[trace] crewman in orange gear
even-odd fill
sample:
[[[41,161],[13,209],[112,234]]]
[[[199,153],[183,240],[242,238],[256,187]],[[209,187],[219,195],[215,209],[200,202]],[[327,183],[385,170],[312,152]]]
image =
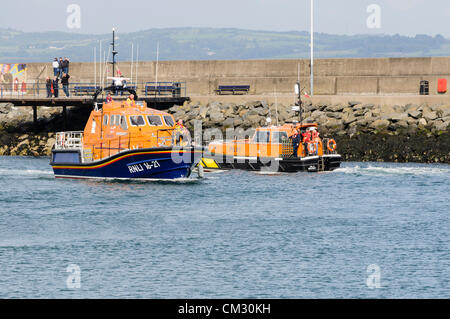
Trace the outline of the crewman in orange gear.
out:
[[[308,142],[309,144],[312,140],[312,136],[311,131],[307,130],[306,132],[302,133],[302,141],[306,156],[308,155]]]
[[[306,132],[302,134],[303,139],[303,143],[307,143],[306,144],[310,142],[312,139],[311,131],[306,131]]]
[[[312,141],[317,141],[317,139],[319,139],[320,134],[317,130],[316,128],[312,128],[311,132],[310,130],[311,134],[311,137]]]
[[[179,119],[175,125],[175,143],[181,145],[184,140],[187,142],[190,140],[190,134],[186,127],[184,125],[183,120]]]

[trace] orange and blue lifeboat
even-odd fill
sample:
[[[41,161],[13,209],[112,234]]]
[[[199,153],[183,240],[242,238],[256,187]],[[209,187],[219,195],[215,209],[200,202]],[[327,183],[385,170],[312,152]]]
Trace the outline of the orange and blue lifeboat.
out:
[[[104,104],[102,108],[93,110],[83,132],[65,132],[57,133],[55,146],[53,150],[51,164],[56,178],[93,179],[136,179],[143,180],[187,178],[201,159],[202,150],[194,147],[191,142],[188,131],[182,126],[178,125],[170,114],[146,107],[145,102],[128,101],[114,101]]]

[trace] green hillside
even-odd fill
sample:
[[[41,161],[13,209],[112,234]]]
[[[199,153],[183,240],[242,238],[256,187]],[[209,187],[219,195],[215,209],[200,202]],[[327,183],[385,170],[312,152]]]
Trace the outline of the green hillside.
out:
[[[309,32],[285,32],[257,31],[233,29],[195,28],[173,28],[171,29],[155,29],[125,34],[117,33],[118,39],[119,60],[131,60],[131,43],[140,48],[139,60],[156,60],[156,43],[160,42],[160,60],[205,60],[305,58],[309,57]],[[450,56],[450,40],[438,35],[434,37],[423,35],[412,37],[396,35],[357,35],[353,36],[322,34],[317,34],[315,40],[317,58],[396,57]],[[111,35],[91,35],[57,32],[26,33],[9,29],[0,29],[0,63],[41,62],[50,61],[53,57],[68,56],[73,61],[93,61],[94,46],[99,53],[99,41],[103,39],[103,48],[108,50],[107,46],[111,40]]]

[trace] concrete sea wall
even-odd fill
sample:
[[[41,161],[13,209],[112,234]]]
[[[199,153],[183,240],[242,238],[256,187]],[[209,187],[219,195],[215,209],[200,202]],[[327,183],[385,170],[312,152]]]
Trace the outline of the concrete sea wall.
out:
[[[315,95],[419,95],[420,81],[428,80],[430,84],[430,95],[438,95],[437,88],[438,79],[442,78],[450,81],[450,58],[444,57],[432,57],[428,58],[382,58],[360,59],[319,59],[315,61],[314,77]],[[158,81],[185,81],[187,85],[187,95],[192,97],[199,96],[212,96],[219,85],[235,84],[250,85],[250,95],[272,95],[275,89],[279,94],[291,93],[295,82],[300,78],[306,92],[310,92],[310,60],[300,59],[280,60],[193,61],[163,61],[158,63]],[[71,62],[70,72],[72,81],[93,82],[96,77],[99,82],[100,74],[100,64]],[[50,63],[27,63],[27,82],[45,81],[46,76],[52,76],[53,71]],[[156,61],[138,62],[138,82],[155,81],[156,77]],[[117,65],[125,76],[131,77],[131,62],[122,62]],[[133,72],[135,78],[136,72],[135,68]]]

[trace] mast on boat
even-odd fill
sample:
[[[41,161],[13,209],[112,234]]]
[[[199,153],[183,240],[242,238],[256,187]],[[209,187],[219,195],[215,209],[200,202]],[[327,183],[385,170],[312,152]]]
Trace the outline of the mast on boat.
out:
[[[115,29],[114,27],[112,31],[113,33],[113,39],[111,44],[112,46],[112,62],[109,63],[111,63],[113,68],[112,72],[112,76],[114,79],[115,75],[115,70],[116,58],[115,58],[118,53],[115,49]]]

